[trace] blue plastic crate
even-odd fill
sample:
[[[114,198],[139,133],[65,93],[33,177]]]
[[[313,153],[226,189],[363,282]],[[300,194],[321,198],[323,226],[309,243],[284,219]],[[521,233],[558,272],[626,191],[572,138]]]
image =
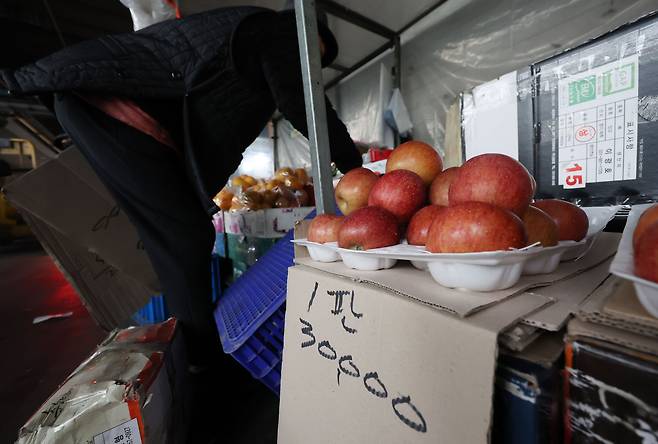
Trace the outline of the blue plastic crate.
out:
[[[157,295],[152,297],[150,301],[133,315],[133,321],[139,325],[153,324],[163,322],[169,318],[170,314],[167,308],[165,300],[163,295]],[[213,304],[217,302],[221,293],[220,260],[219,256],[213,255],[211,261],[211,300]]]
[[[287,269],[294,264],[294,249],[291,240],[293,236],[292,230],[280,240],[237,280],[229,287],[219,300],[215,313],[215,318],[224,352],[231,355],[256,378],[278,395],[281,375],[281,364],[285,316],[285,302],[287,291]],[[315,217],[314,211],[307,218]]]
[[[133,320],[139,325],[153,324],[163,322],[169,317],[165,302],[163,295],[157,295],[152,297],[148,303],[133,315]]]

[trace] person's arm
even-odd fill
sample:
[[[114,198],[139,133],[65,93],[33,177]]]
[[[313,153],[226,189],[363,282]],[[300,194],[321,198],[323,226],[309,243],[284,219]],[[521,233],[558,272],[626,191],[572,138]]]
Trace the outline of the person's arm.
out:
[[[261,49],[260,54],[261,65],[265,79],[279,110],[292,125],[308,138],[308,133],[299,52],[295,30],[280,28],[268,34],[268,39]],[[340,171],[345,172],[362,165],[362,159],[344,124],[339,118],[330,101],[325,97],[328,131],[332,159]]]

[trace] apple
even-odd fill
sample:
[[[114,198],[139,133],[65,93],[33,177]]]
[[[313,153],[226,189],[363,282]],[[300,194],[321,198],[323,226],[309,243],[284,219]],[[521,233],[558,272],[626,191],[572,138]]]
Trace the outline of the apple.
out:
[[[654,223],[646,228],[643,234],[638,240],[637,246],[634,251],[635,274],[640,277],[654,282],[658,282],[658,223]]]
[[[340,179],[335,189],[335,196],[338,207],[344,215],[348,215],[358,209],[367,206],[368,202],[368,198],[371,190],[378,178],[376,174],[370,170],[362,167],[351,170]]]
[[[406,236],[407,240],[410,245],[425,245],[430,226],[434,220],[447,207],[436,205],[430,205],[421,209],[413,215],[407,228]]]
[[[658,204],[655,204],[644,211],[640,217],[634,231],[633,236],[633,246],[637,249],[637,243],[639,239],[647,228],[652,225],[658,220]]]
[[[400,145],[393,150],[388,159],[386,165],[386,174],[396,170],[406,170],[414,172],[419,175],[426,185],[430,185],[434,179],[443,170],[443,164],[440,155],[432,146],[420,141],[409,141]]]
[[[310,223],[307,237],[309,241],[318,243],[335,242],[338,240],[338,232],[345,218],[342,216],[327,214],[322,214],[315,217]]]
[[[395,215],[400,225],[406,224],[411,218],[415,212],[425,204],[427,195],[426,191],[426,187],[422,179],[416,173],[406,170],[394,170],[378,179],[371,191],[368,200],[368,205],[383,208]]]
[[[531,174],[530,176],[532,188],[532,196],[534,197],[535,193],[536,195],[537,184],[535,179]]]
[[[558,241],[568,240],[579,241],[586,237],[589,226],[589,221],[586,213],[579,207],[569,202],[556,199],[549,199],[545,200],[534,201],[533,206],[542,210],[554,219],[558,228]]]
[[[460,172],[451,185],[449,191],[449,202],[451,206],[471,201],[487,203],[509,210],[522,217],[532,198],[533,193],[531,176],[523,165],[511,157],[501,154],[483,154],[470,159],[460,167]]]
[[[490,204],[478,202],[467,202],[453,206],[448,207],[437,216],[431,226],[427,239],[426,250],[435,253],[460,253],[490,251],[507,250],[511,248],[521,248],[527,245],[527,238],[523,224],[520,218],[511,212]]]
[[[528,238],[528,245],[540,242],[543,247],[558,245],[558,228],[554,219],[545,212],[531,205],[530,204],[523,217],[523,222]]]
[[[429,191],[429,196],[430,202],[434,205],[449,206],[449,189],[451,184],[455,179],[459,172],[459,167],[452,167],[444,170],[438,174],[431,184]]]
[[[338,237],[338,245],[342,248],[360,250],[365,250],[395,245],[399,243],[399,231],[396,217],[391,213],[383,208],[368,206],[355,211],[345,218],[339,230]]]

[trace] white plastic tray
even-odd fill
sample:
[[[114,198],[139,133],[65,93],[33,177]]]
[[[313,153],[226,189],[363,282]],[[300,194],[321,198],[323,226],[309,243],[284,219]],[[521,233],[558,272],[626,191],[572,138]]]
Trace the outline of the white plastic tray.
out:
[[[629,280],[633,282],[638,298],[646,310],[655,317],[658,317],[658,283],[653,282],[639,277],[635,275],[634,264],[633,234],[638,221],[642,213],[654,204],[633,205],[628,217],[627,221],[619,246],[618,251],[610,267],[610,272],[616,275]]]
[[[540,274],[554,272],[563,257],[569,255],[574,259],[581,257],[587,252],[595,240],[597,235],[614,215],[620,207],[595,207],[585,209],[591,222],[587,238],[579,242],[567,241],[560,242],[557,246],[543,248],[537,245],[531,246],[516,250],[468,253],[430,253],[422,246],[415,246],[404,243],[388,247],[359,251],[339,248],[336,243],[316,244],[300,238],[292,242],[307,246],[312,259],[322,262],[338,260],[327,251],[319,252],[320,248],[334,251],[348,268],[371,271],[391,268],[399,260],[410,261],[416,268],[429,271],[434,279],[443,286],[478,291],[493,291],[508,288],[516,284],[522,274]]]

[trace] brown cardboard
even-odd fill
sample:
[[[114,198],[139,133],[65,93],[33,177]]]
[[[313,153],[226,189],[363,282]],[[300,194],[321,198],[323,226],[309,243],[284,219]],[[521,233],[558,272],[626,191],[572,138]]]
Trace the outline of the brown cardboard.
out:
[[[409,287],[409,293],[388,289],[375,282],[358,281],[305,266],[295,266],[289,269],[278,437],[278,442],[289,444],[302,443],[486,443],[489,439],[498,333],[524,316],[549,302],[545,297],[528,293],[519,295],[466,318],[460,318],[410,297],[418,287]],[[413,282],[414,277],[405,276],[405,283]]]
[[[24,218],[31,230],[68,280],[73,285],[90,314],[100,326],[107,330],[113,329],[127,324],[133,314],[147,303],[153,294],[149,289],[126,274],[109,265],[97,255],[89,252],[56,231],[39,219],[27,213],[23,213]]]
[[[632,284],[616,276],[610,276],[591,296],[576,315],[584,321],[610,326],[654,338],[658,337],[658,321],[643,310],[637,298]]]
[[[535,287],[539,287],[571,277],[602,263],[615,253],[620,238],[618,234],[602,233],[590,252],[580,260],[562,263],[554,273],[522,277],[518,284],[508,289],[490,292],[471,292],[443,287],[436,283],[428,272],[416,269],[404,261],[400,261],[393,269],[375,271],[362,271],[349,269],[342,262],[328,263],[319,263],[310,259],[304,247],[295,247],[296,263],[304,265],[337,275],[346,276],[360,282],[366,282],[402,294],[424,304],[462,316],[469,316],[477,311],[502,301],[511,296]],[[305,237],[306,223],[299,223],[295,234],[297,238]]]
[[[131,276],[155,292],[159,290],[159,283],[134,227],[123,212],[118,207],[78,150],[73,148],[65,151],[58,157],[47,162],[38,168],[22,176],[5,187],[4,192],[10,202],[24,213],[28,213],[39,219],[75,243],[102,257],[109,264]]]
[[[568,338],[587,338],[602,341],[609,344],[615,344],[622,347],[623,352],[628,353],[635,350],[653,355],[658,357],[658,341],[654,338],[629,331],[598,323],[588,322],[578,318],[574,318],[568,323]]]
[[[564,351],[563,332],[544,332],[540,330],[540,336],[522,351],[514,351],[501,349],[501,353],[541,365],[546,368],[552,367]]]
[[[499,344],[511,351],[519,352],[523,350],[537,339],[543,332],[543,330],[525,324],[519,323],[501,333],[499,337]]]
[[[573,277],[557,282],[552,285],[532,290],[534,292],[553,299],[555,303],[527,316],[523,322],[529,325],[551,331],[557,331],[563,328],[568,320],[579,308],[582,303],[609,275],[609,268],[612,258],[610,258],[593,268]]]
[[[608,299],[603,307],[604,313],[616,318],[629,320],[628,321],[649,327],[658,331],[658,319],[651,315],[643,306],[638,299],[636,294],[634,285],[629,281],[621,279],[617,288]]]

